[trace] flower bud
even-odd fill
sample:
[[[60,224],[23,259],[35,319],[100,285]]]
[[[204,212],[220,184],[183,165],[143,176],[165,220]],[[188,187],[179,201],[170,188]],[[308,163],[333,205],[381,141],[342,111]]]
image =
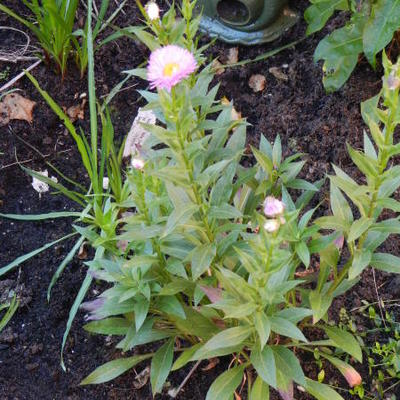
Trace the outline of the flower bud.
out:
[[[354,387],[359,385],[362,383],[362,379],[359,373],[352,367],[348,365],[347,368],[343,368],[342,372],[350,387]]]
[[[264,228],[267,232],[272,233],[278,230],[280,226],[278,220],[273,219],[271,220],[267,220],[264,225]]]
[[[159,10],[160,12],[158,5],[153,1],[149,1],[145,6],[145,10],[148,16],[148,17],[151,21],[160,19],[159,18]]]
[[[283,213],[285,208],[285,206],[283,202],[277,199],[272,196],[268,196],[265,200],[263,205],[264,207],[264,212],[267,217],[274,217]]]
[[[131,166],[136,169],[138,170],[142,170],[143,169],[145,164],[143,160],[138,158],[133,158],[131,161]]]

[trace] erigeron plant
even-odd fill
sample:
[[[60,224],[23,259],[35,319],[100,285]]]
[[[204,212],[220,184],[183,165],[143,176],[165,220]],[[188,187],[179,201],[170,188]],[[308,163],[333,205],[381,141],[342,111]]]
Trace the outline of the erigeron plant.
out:
[[[198,20],[192,18],[193,3],[182,1],[182,21],[171,23],[172,8],[162,20],[149,19],[145,42],[153,46],[159,34],[163,39],[158,49],[152,49],[146,77],[157,92],[141,91],[158,120],[158,125],[145,125],[151,135],[137,156],[142,162],[128,172],[134,213],[120,220],[123,233],[115,239],[128,241],[123,257],[109,254],[91,265],[93,275],[112,284],[99,298],[86,304],[91,321],[85,327],[89,332],[124,336],[117,346],[126,353],[139,345],[165,339],[165,343],[154,353],[132,356],[111,361],[100,367],[85,379],[82,384],[101,383],[114,378],[146,359],[152,359],[150,377],[153,393],[161,392],[169,373],[191,362],[222,356],[232,356],[230,367],[216,379],[207,392],[206,399],[231,398],[241,382],[246,383],[249,399],[267,399],[272,388],[278,391],[283,399],[293,399],[295,383],[318,399],[343,399],[328,385],[305,376],[297,356],[303,352],[318,352],[320,358],[333,364],[353,387],[361,384],[361,377],[353,367],[335,356],[335,352],[347,352],[354,360],[363,361],[360,346],[350,333],[326,323],[328,309],[334,297],[343,293],[358,281],[360,273],[369,264],[385,270],[391,255],[371,254],[396,226],[393,220],[383,224],[376,222],[383,205],[397,208],[397,202],[388,199],[400,181],[393,181],[397,168],[385,170],[396,146],[390,148],[394,128],[398,89],[390,90],[386,83],[397,79],[397,69],[386,62],[387,74],[382,94],[388,110],[381,111],[370,101],[364,108],[374,139],[385,138],[377,142],[378,154],[373,158],[374,146],[366,134],[366,155],[349,148],[349,153],[362,172],[376,168],[373,176],[368,174],[368,185],[359,185],[335,166],[337,176],[331,177],[331,207],[334,215],[311,222],[315,209],[304,209],[322,183],[312,184],[296,177],[305,163],[296,155],[283,159],[279,136],[273,145],[262,136],[259,149],[251,148],[257,164],[246,168],[240,163],[245,155],[246,120],[232,120],[232,107],[223,105],[215,99],[219,86],[208,89],[214,75],[210,66],[203,66],[204,59],[184,32],[194,35]],[[299,267],[309,268],[313,254],[320,262],[316,288],[296,273]],[[306,338],[304,328],[312,324],[328,337],[312,343]],[[341,190],[360,207],[361,217],[354,221]],[[343,268],[337,267],[345,244],[351,255]],[[174,45],[169,35],[177,26],[184,27]],[[387,128],[379,137],[375,120],[379,116]],[[290,196],[289,188],[302,191],[295,203]],[[368,170],[365,166],[372,158],[376,160]],[[135,74],[144,76],[144,70],[131,70]],[[365,264],[364,253],[372,255]],[[168,21],[168,29],[164,29],[164,21]]]

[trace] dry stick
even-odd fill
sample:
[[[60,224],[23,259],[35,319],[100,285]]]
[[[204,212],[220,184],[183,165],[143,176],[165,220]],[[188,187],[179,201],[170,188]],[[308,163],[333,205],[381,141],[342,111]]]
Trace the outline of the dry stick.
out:
[[[0,26],[0,30],[11,30],[20,33],[25,36],[27,42],[23,45],[18,45],[22,47],[22,50],[10,51],[0,50],[0,61],[10,62],[14,62],[28,60],[37,59],[37,57],[25,56],[27,52],[30,45],[30,38],[28,34],[21,30],[12,27],[6,26]]]
[[[179,393],[187,382],[191,376],[193,374],[200,364],[202,360],[198,360],[179,386],[174,393],[171,393],[169,397],[176,398]]]
[[[7,83],[1,87],[0,88],[0,92],[4,91],[10,87],[23,77],[26,73],[30,71],[40,64],[43,61],[40,59],[38,59],[35,63],[30,66],[25,70],[12,79]]]
[[[373,267],[372,269],[373,278],[374,282],[375,290],[378,302],[378,306],[380,311],[382,321],[386,329],[386,323],[383,312],[382,305],[382,300],[379,294],[376,281],[375,269]]]
[[[0,171],[13,166],[15,165],[24,164],[31,162],[35,160],[36,159],[32,158],[30,159],[25,160],[21,161],[18,161],[5,165],[0,168]],[[68,152],[69,152],[73,149],[65,149],[67,150],[63,150],[56,153],[57,155],[60,154]],[[47,158],[51,156],[53,156],[56,154],[45,154],[47,155],[42,155],[43,158]]]

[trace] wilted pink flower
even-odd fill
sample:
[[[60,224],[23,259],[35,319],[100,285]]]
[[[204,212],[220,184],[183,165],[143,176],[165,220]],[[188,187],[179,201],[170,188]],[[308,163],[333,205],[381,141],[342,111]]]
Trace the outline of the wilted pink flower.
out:
[[[271,220],[267,220],[264,225],[264,228],[267,232],[272,233],[278,230],[280,226],[280,224],[278,220],[273,219]]]
[[[274,217],[283,213],[285,208],[285,206],[283,202],[277,199],[272,196],[268,196],[265,200],[263,206],[264,204],[264,212],[267,217]]]
[[[138,158],[133,158],[131,161],[131,163],[132,167],[136,169],[141,170],[143,169],[145,164],[143,160]]]
[[[169,45],[156,50],[151,53],[147,70],[147,78],[150,83],[150,88],[165,89],[169,91],[174,86],[195,71],[197,67],[197,63],[192,53],[181,47],[174,45]]]
[[[362,379],[360,375],[354,368],[349,365],[348,364],[346,368],[342,368],[341,372],[347,381],[351,388],[359,385],[362,383]]]

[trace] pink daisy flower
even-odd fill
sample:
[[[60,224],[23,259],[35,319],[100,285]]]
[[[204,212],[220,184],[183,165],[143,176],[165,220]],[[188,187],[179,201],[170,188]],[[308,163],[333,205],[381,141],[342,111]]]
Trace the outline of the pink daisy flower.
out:
[[[192,53],[181,47],[174,45],[169,45],[156,50],[151,53],[147,70],[147,78],[150,83],[150,88],[165,89],[169,91],[174,86],[195,71],[197,67],[197,63]]]

